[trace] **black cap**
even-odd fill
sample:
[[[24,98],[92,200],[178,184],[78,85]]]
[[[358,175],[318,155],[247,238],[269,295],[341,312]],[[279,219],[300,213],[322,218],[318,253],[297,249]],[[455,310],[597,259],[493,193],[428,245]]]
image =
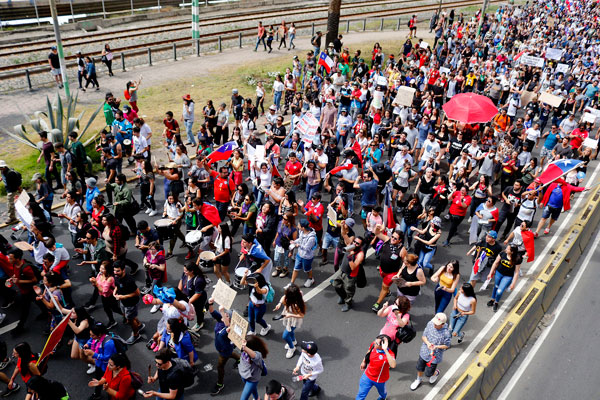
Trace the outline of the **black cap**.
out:
[[[251,234],[244,234],[243,236],[242,234],[242,239],[250,243],[254,242],[255,236]]]
[[[316,148],[316,150],[323,150],[324,148],[322,144],[319,144]]]
[[[303,341],[301,345],[301,348],[307,352],[308,354],[313,355],[317,353],[318,352],[318,348],[317,344],[313,341]]]

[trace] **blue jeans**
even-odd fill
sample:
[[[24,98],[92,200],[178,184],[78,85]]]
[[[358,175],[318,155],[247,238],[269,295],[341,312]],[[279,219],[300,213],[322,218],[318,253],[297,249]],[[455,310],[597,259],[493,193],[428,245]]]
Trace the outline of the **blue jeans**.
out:
[[[168,195],[170,191],[171,181],[167,179],[164,179],[163,188],[164,186],[164,198],[167,199],[168,199]]]
[[[385,387],[385,382],[377,383],[373,381],[369,378],[363,373],[360,380],[359,385],[359,390],[356,397],[356,400],[364,400],[367,396],[372,387],[375,386],[377,390],[379,395],[379,399],[387,399],[387,393]]]
[[[315,380],[306,379],[303,381],[303,385],[300,400],[308,400],[309,396],[311,395],[315,395],[320,389],[320,388],[316,382],[316,378]]]
[[[341,135],[339,130],[337,131],[336,132],[336,139],[339,145],[341,139],[342,147],[346,147],[347,137],[348,132],[346,132],[346,135]]]
[[[289,268],[291,260],[291,259],[288,255],[288,251],[285,251],[282,253],[274,251],[274,266],[277,268]]]
[[[248,305],[248,315],[249,325],[250,331],[255,332],[256,322],[258,322],[263,328],[267,328],[269,326],[266,322],[263,317],[266,312],[266,304],[256,305],[250,301]]]
[[[286,330],[285,328],[282,337],[286,342],[288,344],[289,348],[293,348],[295,347],[294,343],[295,339],[295,327],[291,327],[291,331]]]
[[[446,308],[452,299],[453,293],[451,293],[441,289],[438,283],[434,292],[436,313],[443,313]]]
[[[454,318],[457,315],[459,315],[459,312],[457,310],[453,310],[451,314],[450,323],[449,327],[453,334],[459,335],[461,331],[468,319],[468,315],[465,315]]]
[[[256,51],[258,47],[261,42],[262,41],[264,48],[265,52],[266,50],[266,45],[265,38],[261,38],[257,36],[256,46],[255,47],[255,51]]]
[[[280,109],[280,105],[283,91],[276,91],[275,93],[274,91],[274,96],[273,100],[275,105],[276,105],[278,111]]]
[[[306,187],[306,193],[307,199],[311,199],[312,195],[317,192],[318,192],[320,188],[320,184],[313,185],[309,185],[307,182]]]
[[[492,298],[495,302],[499,302],[503,294],[506,289],[512,282],[514,276],[505,276],[496,271],[495,276],[495,282],[494,287],[492,293]]]
[[[407,243],[410,247],[413,237],[413,231],[410,230],[410,227],[415,225],[409,225],[404,221],[406,220],[402,219],[400,225],[400,231],[403,232],[404,236],[407,239]]]
[[[263,199],[265,193],[263,191],[259,190],[258,186],[254,188],[253,192],[256,199],[256,204],[259,205],[260,205]]]
[[[353,214],[354,210],[354,192],[350,192],[346,193],[348,201],[348,217],[349,217]]]
[[[254,234],[254,233],[256,229],[255,227],[250,227],[245,224],[244,223],[243,229],[243,233],[244,235],[249,234]]]
[[[193,127],[194,121],[192,120],[186,120],[184,121],[187,137],[189,142],[194,146],[196,145],[196,141],[193,132]]]
[[[244,381],[244,386],[243,391],[240,397],[240,400],[246,400],[250,399],[250,395],[252,395],[255,400],[258,400],[259,398],[257,387],[258,385],[258,381],[254,382],[249,381],[242,378],[243,383]]]
[[[435,250],[424,252],[426,251],[421,250],[419,254],[418,263],[419,266],[424,269],[426,268],[431,269],[433,269],[433,264],[432,266],[430,262],[433,257],[435,254],[436,250],[434,249]]]

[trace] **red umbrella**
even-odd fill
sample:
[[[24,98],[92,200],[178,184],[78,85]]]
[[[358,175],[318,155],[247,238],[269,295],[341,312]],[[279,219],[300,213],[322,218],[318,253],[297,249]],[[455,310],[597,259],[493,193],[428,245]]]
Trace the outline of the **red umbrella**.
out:
[[[485,96],[472,93],[461,93],[452,97],[452,99],[443,105],[443,109],[449,119],[465,123],[482,123],[489,122],[498,112],[498,110],[491,100]]]

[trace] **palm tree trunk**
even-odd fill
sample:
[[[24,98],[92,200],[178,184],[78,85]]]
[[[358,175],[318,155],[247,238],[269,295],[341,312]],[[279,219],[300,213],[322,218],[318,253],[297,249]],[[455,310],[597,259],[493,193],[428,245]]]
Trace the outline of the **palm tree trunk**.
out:
[[[341,4],[341,0],[330,0],[328,12],[327,30],[325,47],[326,47],[336,39],[338,35],[340,15]]]

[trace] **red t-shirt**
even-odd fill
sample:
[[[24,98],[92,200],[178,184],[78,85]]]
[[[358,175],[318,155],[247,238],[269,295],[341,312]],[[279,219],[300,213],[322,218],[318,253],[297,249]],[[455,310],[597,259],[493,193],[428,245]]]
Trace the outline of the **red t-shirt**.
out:
[[[231,194],[235,191],[235,185],[232,179],[228,177],[225,179],[221,178],[219,173],[216,171],[211,171],[211,177],[214,178],[214,195],[215,201],[223,203],[229,203]]]
[[[167,138],[171,140],[174,135],[174,133],[170,132],[170,130],[177,130],[179,127],[177,120],[174,118],[169,121],[166,117],[163,121],[163,122],[165,126],[168,130],[166,134]]]
[[[285,167],[285,171],[287,171],[289,175],[295,175],[299,174],[302,168],[302,164],[296,160],[295,164],[290,161],[288,161]],[[299,184],[300,182],[300,177],[299,177],[295,179],[294,184],[295,185]]]
[[[129,371],[125,368],[120,371],[116,376],[113,376],[113,372],[108,368],[107,368],[103,377],[106,380],[108,388],[112,389],[116,391],[116,396],[111,397],[109,398],[117,400],[124,399],[130,399],[135,395],[135,390],[132,386],[131,379],[131,375]]]
[[[371,350],[369,356],[369,363],[365,371],[366,376],[373,381],[377,383],[381,383],[386,382],[389,378],[389,370],[390,366],[386,355],[382,350],[378,350],[374,349],[374,341],[369,348],[373,350]],[[394,353],[388,349],[394,358],[395,357]]]
[[[427,84],[434,85],[438,78],[439,78],[440,74],[439,70],[435,69],[432,69],[430,73],[430,76]]]
[[[573,149],[579,149],[586,138],[588,138],[589,133],[586,130],[582,131],[578,128],[577,128],[573,130],[571,134],[575,136],[571,141],[570,144],[571,145]]]
[[[452,202],[449,211],[450,215],[462,216],[466,216],[467,211],[469,207],[471,201],[471,197],[467,194],[464,198],[465,207],[462,206],[460,201],[461,195],[460,191],[456,190],[451,197]]]
[[[319,231],[323,230],[322,221],[322,217],[325,211],[323,205],[319,202],[315,203],[311,200],[304,207],[305,211],[305,215],[307,216],[313,215],[318,217],[318,222],[313,222],[309,217],[309,226],[315,230],[315,231]]]

